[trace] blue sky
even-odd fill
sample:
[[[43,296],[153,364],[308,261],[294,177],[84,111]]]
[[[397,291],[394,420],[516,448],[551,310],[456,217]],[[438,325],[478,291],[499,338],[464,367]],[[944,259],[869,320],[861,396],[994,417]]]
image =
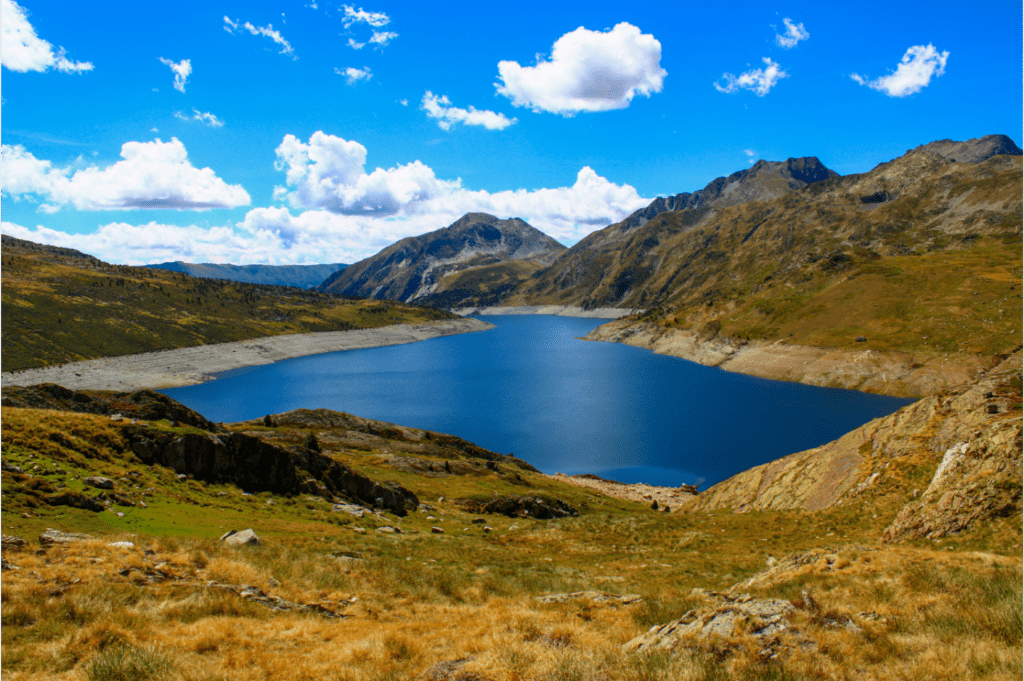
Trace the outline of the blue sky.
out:
[[[406,236],[439,229],[472,209],[523,219],[568,245],[661,196],[695,190],[754,161],[813,155],[841,174],[862,172],[928,141],[1005,133],[1021,143],[1021,26],[1019,3],[742,3],[377,2],[76,3],[2,0],[3,233],[83,250],[109,261],[136,264],[173,260],[276,264],[357,261]]]

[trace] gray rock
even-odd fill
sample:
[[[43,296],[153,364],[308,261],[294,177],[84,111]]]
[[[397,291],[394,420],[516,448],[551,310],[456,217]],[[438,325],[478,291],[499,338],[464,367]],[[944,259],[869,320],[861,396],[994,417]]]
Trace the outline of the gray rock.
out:
[[[18,473],[24,473],[23,469],[15,465],[9,463],[5,461],[0,460],[0,469],[5,472]]]
[[[231,530],[220,537],[220,541],[230,546],[253,545],[258,546],[262,543],[257,534],[251,528],[241,531]]]
[[[620,596],[597,591],[581,591],[571,593],[551,594],[544,596],[537,597],[536,600],[541,603],[560,603],[572,600],[585,599],[597,604],[626,605],[643,600],[642,596],[635,594],[629,594]]]
[[[27,541],[20,537],[9,535],[2,535],[1,543],[2,541],[2,551],[15,551],[23,549],[27,546]]]
[[[113,542],[108,544],[109,547],[130,549],[135,547],[134,542],[124,541]]]
[[[11,570],[20,570],[21,568],[8,562],[5,556],[0,559],[0,570],[6,571]]]
[[[383,533],[392,534],[397,533],[401,533],[400,529],[390,526],[384,526],[376,528],[376,532]]]
[[[92,535],[76,533],[66,533],[49,527],[39,538],[40,544],[45,547],[57,545],[64,545],[85,540],[93,539]]]
[[[360,506],[352,504],[334,504],[332,507],[332,512],[345,513],[361,519],[366,513],[366,509]]]
[[[446,532],[441,528],[435,526],[431,528],[431,532],[435,534],[442,534]]]
[[[123,420],[123,416],[119,413],[117,413],[110,416],[109,420],[113,422],[120,422]]]
[[[91,476],[83,479],[83,482],[87,485],[101,489],[110,490],[114,490],[114,481],[108,478],[99,476]]]

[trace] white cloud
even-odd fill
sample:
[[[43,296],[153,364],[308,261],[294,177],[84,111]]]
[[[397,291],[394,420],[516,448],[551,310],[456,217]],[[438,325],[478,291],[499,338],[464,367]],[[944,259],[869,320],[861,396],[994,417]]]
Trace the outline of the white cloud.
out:
[[[186,149],[178,139],[172,138],[170,142],[126,142],[121,149],[122,160],[102,169],[96,166],[55,168],[50,161],[38,159],[20,145],[14,146],[2,145],[2,192],[17,199],[36,195],[48,201],[39,207],[44,212],[52,212],[69,203],[79,210],[116,210],[151,209],[201,210],[249,205],[252,200],[242,186],[227,184],[209,168],[197,169],[188,161]]]
[[[756,151],[749,149],[745,149],[744,153],[747,157],[748,163],[753,164],[756,159]]]
[[[719,91],[725,93],[735,93],[742,89],[750,90],[760,97],[765,96],[778,81],[789,76],[777,63],[766,57],[762,59],[766,66],[762,69],[752,69],[737,76],[730,73],[724,73],[725,84],[714,83],[714,87]]]
[[[394,222],[406,225],[404,236],[446,226],[468,212],[484,212],[504,217],[518,216],[556,238],[574,241],[594,230],[622,219],[650,202],[628,185],[615,185],[588,167],[581,168],[572,187],[528,191],[524,189],[491,192],[466,190],[459,179],[445,180],[437,178],[432,169],[418,161],[387,169],[377,168],[370,174],[365,169],[367,150],[361,144],[317,131],[307,143],[287,134],[277,150],[276,169],[286,172],[287,188],[279,188],[276,197],[287,201],[292,208],[307,211],[325,211],[359,218],[367,223]]]
[[[398,34],[394,32],[382,31],[374,31],[369,41],[377,47],[382,48],[386,46],[392,40],[398,37]]]
[[[335,67],[335,73],[346,77],[347,85],[354,85],[363,80],[368,80],[372,79],[372,70],[368,67],[364,67],[361,69],[350,67],[343,69]]]
[[[343,19],[343,25],[346,29],[357,23],[365,23],[372,27],[379,28],[387,25],[390,21],[390,17],[386,14],[382,12],[368,12],[360,8],[356,11],[352,6],[344,5],[343,10],[345,15]]]
[[[44,72],[52,68],[65,73],[80,73],[93,70],[94,66],[89,62],[73,62],[67,59],[65,49],[60,47],[55,50],[52,44],[38,37],[28,18],[26,10],[12,0],[1,0],[0,5],[0,13],[2,13],[2,28],[0,28],[0,60],[7,69],[17,72]]]
[[[796,46],[802,40],[809,39],[810,35],[806,30],[802,23],[794,24],[789,17],[783,19],[787,31],[783,34],[776,34],[776,44],[785,49],[790,49]]]
[[[539,58],[536,66],[524,67],[513,61],[501,61],[498,65],[501,84],[495,83],[498,92],[509,98],[515,106],[529,107],[536,112],[544,111],[570,116],[578,112],[595,112],[627,108],[636,94],[647,96],[661,91],[666,71],[660,67],[661,43],[650,34],[642,34],[636,26],[624,22],[605,32],[591,31],[581,27],[560,37],[553,45],[550,61]]]
[[[856,82],[882,92],[891,97],[904,97],[918,92],[929,84],[933,76],[937,77],[943,75],[949,54],[949,51],[938,52],[930,42],[927,46],[919,45],[908,48],[895,72],[872,80],[855,73],[850,76]]]
[[[397,102],[403,106],[408,106],[408,100],[406,99],[402,99]]]
[[[291,56],[293,59],[297,59],[293,48],[289,42],[283,37],[281,33],[273,28],[272,24],[262,27],[258,27],[247,21],[243,25],[236,21],[232,21],[229,17],[225,16],[223,18],[225,24],[224,29],[233,35],[240,26],[253,35],[261,35],[269,38],[275,43],[281,47],[280,54]]]
[[[190,60],[185,59],[178,63],[160,56],[159,61],[170,68],[174,74],[174,80],[173,87],[177,90],[185,94],[185,86],[188,78],[192,71]]]
[[[197,109],[193,109],[193,115],[189,116],[180,112],[175,112],[175,117],[184,121],[198,121],[212,127],[216,128],[223,127],[224,122],[215,115],[208,112],[201,112]]]
[[[490,130],[502,130],[517,122],[517,118],[509,119],[503,114],[487,110],[477,110],[471,105],[468,110],[452,106],[447,96],[436,96],[429,90],[424,94],[421,104],[421,108],[426,111],[429,117],[437,120],[439,127],[445,130],[450,130],[455,123],[459,123],[484,127]]]
[[[360,43],[351,38],[349,38],[348,42],[348,46],[353,49],[358,50],[362,49],[367,43]]]

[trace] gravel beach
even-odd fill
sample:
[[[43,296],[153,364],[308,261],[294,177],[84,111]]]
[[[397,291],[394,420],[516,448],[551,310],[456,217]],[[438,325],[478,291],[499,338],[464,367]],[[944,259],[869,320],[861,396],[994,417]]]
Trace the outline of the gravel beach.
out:
[[[132,391],[146,388],[155,389],[197,384],[210,379],[212,374],[248,366],[263,365],[290,358],[337,351],[403,344],[444,336],[490,329],[494,325],[480,320],[467,318],[411,325],[401,324],[371,329],[273,336],[243,341],[161,351],[75,362],[58,366],[3,373],[0,377],[3,386],[55,383],[76,390],[86,389]]]

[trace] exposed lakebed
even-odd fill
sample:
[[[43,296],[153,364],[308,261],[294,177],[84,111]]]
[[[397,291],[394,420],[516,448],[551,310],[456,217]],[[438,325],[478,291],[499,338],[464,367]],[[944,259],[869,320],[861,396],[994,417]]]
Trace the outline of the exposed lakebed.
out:
[[[501,453],[513,453],[545,472],[591,473],[621,481],[673,486],[703,482],[702,488],[756,465],[831,441],[872,419],[888,414],[913,400],[767,380],[736,374],[624,345],[579,340],[603,321],[562,316],[487,316],[495,329],[394,346],[321,354],[227,372],[207,383],[162,391],[215,421],[234,422],[299,408],[326,408],[409,426],[454,434]]]

